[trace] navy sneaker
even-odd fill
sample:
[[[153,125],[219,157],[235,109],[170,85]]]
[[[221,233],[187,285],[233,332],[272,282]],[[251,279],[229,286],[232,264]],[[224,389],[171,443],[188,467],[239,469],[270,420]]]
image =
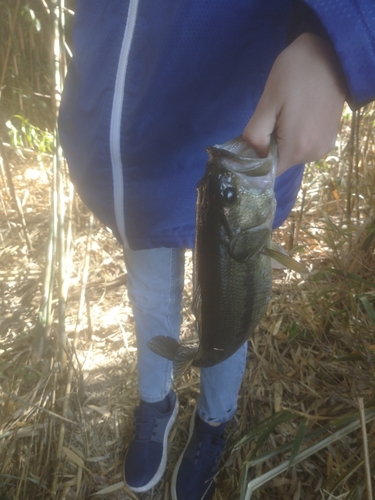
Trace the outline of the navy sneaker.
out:
[[[225,427],[225,422],[217,427],[213,427],[201,420],[196,411],[191,418],[188,442],[174,470],[171,483],[171,490],[172,500],[209,500],[213,494],[215,489],[215,485],[214,478],[219,469],[219,464],[223,449],[225,445],[223,434]]]
[[[134,410],[134,432],[133,439],[130,444],[125,458],[124,469],[124,476],[125,482],[129,489],[135,492],[146,492],[157,484],[161,478],[166,468],[167,457],[168,435],[175,420],[178,412],[178,401],[174,392],[171,390],[168,396],[170,404],[169,405],[170,410],[166,413],[161,412],[151,405],[143,402]]]

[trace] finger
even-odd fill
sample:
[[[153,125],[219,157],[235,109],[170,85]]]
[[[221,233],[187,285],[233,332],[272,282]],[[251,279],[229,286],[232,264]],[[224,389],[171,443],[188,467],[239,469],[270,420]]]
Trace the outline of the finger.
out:
[[[272,132],[274,131],[276,122],[276,114],[274,108],[270,102],[266,103],[269,100],[265,97],[263,95],[252,117],[246,126],[243,133],[243,137],[257,153],[261,157],[265,157],[268,155],[270,146]]]
[[[292,156],[294,156],[290,154],[290,148],[288,148],[286,142],[282,138],[278,138],[278,159],[276,171],[276,175],[278,176],[280,175],[290,167],[293,165],[293,161]]]
[[[330,130],[323,129],[321,131],[313,124],[306,123],[298,128],[296,124],[289,129],[285,130],[283,124],[277,124],[278,135],[277,139],[278,149],[278,155],[277,176],[294,165],[316,161],[320,158],[325,157],[328,153],[334,149],[336,140],[336,131],[338,127],[338,123],[333,125]],[[298,130],[299,134],[293,133],[293,130]]]

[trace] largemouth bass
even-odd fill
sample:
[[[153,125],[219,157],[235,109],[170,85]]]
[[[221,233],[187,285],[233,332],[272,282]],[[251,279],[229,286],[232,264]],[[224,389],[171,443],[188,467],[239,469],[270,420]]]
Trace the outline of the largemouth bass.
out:
[[[209,156],[205,173],[199,183],[196,210],[196,234],[194,258],[194,272],[195,290],[193,304],[200,344],[197,349],[182,345],[170,337],[158,336],[151,340],[148,345],[156,353],[173,361],[175,376],[181,375],[189,366],[207,367],[220,363],[237,351],[250,337],[266,310],[271,296],[272,280],[271,257],[301,273],[306,272],[304,267],[292,259],[271,242],[272,225],[276,208],[274,189],[276,162],[276,146],[272,144],[269,156],[260,160],[242,138],[236,138],[222,145],[207,148]]]

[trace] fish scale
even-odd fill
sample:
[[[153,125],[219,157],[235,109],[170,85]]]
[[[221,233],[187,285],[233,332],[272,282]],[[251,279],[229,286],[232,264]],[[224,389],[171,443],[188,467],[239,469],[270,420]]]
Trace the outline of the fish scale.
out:
[[[220,363],[232,355],[249,339],[266,310],[271,296],[272,282],[271,256],[285,265],[302,273],[307,270],[271,242],[272,225],[276,208],[274,189],[276,162],[276,146],[272,144],[268,158],[260,159],[242,138],[236,138],[222,145],[208,148],[209,157],[205,173],[197,186],[196,223],[196,234],[194,258],[194,277],[195,287],[193,305],[200,345],[195,349],[182,345],[170,337],[156,336],[148,344],[152,351],[173,361],[175,376],[181,375],[189,366],[208,367]]]
[[[247,339],[258,323],[269,301],[272,283],[270,258],[258,252],[254,257],[238,260],[229,254],[231,237],[240,237],[242,229],[251,229],[268,217],[271,225],[274,213],[273,191],[268,193],[269,202],[266,210],[262,217],[254,206],[254,201],[264,203],[262,197],[241,189],[238,179],[227,171],[227,166],[222,164],[220,151],[210,149],[211,157],[208,163],[206,173],[198,185],[197,213],[197,227],[195,249],[195,279],[201,298],[201,311],[197,315],[200,344],[193,365],[198,366],[210,366],[226,359],[238,349]],[[231,206],[227,207],[221,198],[219,176],[223,184],[233,187],[237,194],[237,201]],[[248,253],[252,243],[244,238],[244,253]],[[263,243],[267,243],[271,231],[269,229]],[[252,240],[256,242],[256,230]]]

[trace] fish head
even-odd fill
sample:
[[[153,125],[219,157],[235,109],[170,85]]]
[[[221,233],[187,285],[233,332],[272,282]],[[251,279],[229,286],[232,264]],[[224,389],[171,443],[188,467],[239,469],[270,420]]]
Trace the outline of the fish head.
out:
[[[274,192],[274,163],[271,158],[262,159],[251,156],[236,153],[220,146],[216,146],[208,149],[210,156],[207,166],[206,179],[207,202],[209,203],[212,216],[221,227],[220,233],[222,242],[230,255],[238,260],[242,260],[253,255],[263,247],[269,240],[276,207],[276,202]]]

